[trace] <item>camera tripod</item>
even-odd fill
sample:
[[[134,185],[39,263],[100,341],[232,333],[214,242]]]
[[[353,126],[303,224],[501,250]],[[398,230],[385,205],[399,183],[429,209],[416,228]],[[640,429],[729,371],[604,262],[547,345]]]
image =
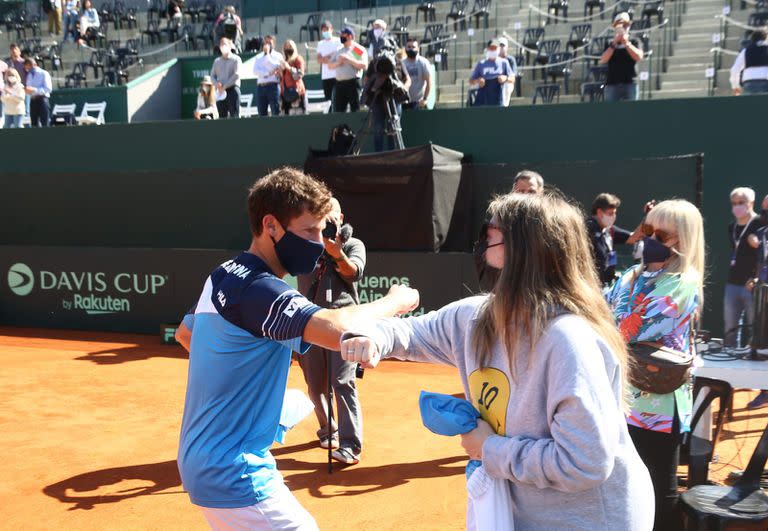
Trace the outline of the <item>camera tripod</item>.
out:
[[[378,90],[373,97],[373,105],[370,106],[366,118],[357,133],[355,142],[352,147],[350,154],[359,155],[365,140],[372,130],[374,126],[373,122],[374,118],[374,106],[378,104],[380,99],[384,100],[384,109],[385,113],[384,128],[384,135],[393,139],[394,147],[395,150],[403,150],[405,148],[402,136],[402,129],[399,116],[394,98],[390,96],[388,98]]]

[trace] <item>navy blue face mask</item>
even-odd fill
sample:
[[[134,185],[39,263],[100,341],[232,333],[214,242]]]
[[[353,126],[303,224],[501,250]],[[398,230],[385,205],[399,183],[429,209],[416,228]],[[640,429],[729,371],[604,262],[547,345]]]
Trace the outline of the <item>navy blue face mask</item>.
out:
[[[671,255],[671,249],[656,239],[649,237],[645,237],[643,241],[644,242],[643,251],[643,262],[647,264],[650,263],[661,263],[666,261]]]
[[[271,237],[274,244],[277,257],[285,270],[290,274],[294,276],[311,273],[314,269],[318,260],[324,251],[324,245],[320,242],[305,239],[297,235],[290,231],[286,230],[283,237],[278,241]]]

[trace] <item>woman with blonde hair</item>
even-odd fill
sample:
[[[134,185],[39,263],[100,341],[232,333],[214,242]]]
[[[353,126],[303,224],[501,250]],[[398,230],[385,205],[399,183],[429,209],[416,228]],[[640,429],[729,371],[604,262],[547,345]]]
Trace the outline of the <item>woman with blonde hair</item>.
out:
[[[561,529],[647,531],[651,529],[653,500],[650,478],[629,437],[624,416],[627,349],[600,290],[581,213],[564,199],[546,195],[510,194],[495,199],[490,205],[485,258],[489,265],[502,270],[491,293],[458,301],[427,315],[402,319],[378,320],[344,334],[340,352],[344,358],[374,366],[381,356],[457,366],[467,399],[477,408],[482,418],[474,430],[462,436],[462,444],[470,458],[479,460],[490,477],[507,481],[513,514],[495,514],[496,519],[512,518],[515,528],[528,531]],[[472,521],[468,513],[468,528],[474,528]]]
[[[285,115],[294,114],[303,114],[305,111],[305,94],[306,92],[303,78],[305,71],[305,64],[304,60],[298,52],[296,44],[293,40],[289,39],[284,42],[283,51],[285,60],[282,66],[281,85],[281,96],[283,111]]]
[[[621,332],[628,343],[651,342],[685,353],[691,348],[692,325],[702,303],[705,254],[702,216],[694,205],[684,200],[668,200],[658,204],[649,212],[642,227],[644,233],[643,262],[625,272],[615,285],[608,297]],[[689,380],[671,393],[658,394],[629,385],[630,409],[627,419],[630,434],[639,453],[650,472],[656,496],[656,515],[655,530],[675,530],[683,528],[677,506],[677,471],[681,434],[689,429],[692,406],[692,388]]]

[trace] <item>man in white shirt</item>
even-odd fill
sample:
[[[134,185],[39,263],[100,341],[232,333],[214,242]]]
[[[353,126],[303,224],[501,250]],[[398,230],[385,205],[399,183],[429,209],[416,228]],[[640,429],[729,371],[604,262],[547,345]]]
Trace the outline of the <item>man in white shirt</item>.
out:
[[[751,43],[739,53],[730,71],[730,84],[734,95],[746,95],[768,93],[768,46],[766,29],[758,29],[751,34]]]
[[[321,34],[322,38],[317,45],[317,60],[321,67],[321,73],[322,83],[325,99],[329,101],[333,101],[333,92],[336,81],[336,70],[328,66],[333,56],[342,46],[339,38],[333,36],[333,27],[331,22],[327,20],[321,24]]]
[[[512,56],[508,55],[508,41],[506,37],[498,37],[499,47],[499,56],[500,58],[509,62],[511,73],[506,82],[502,88],[502,107],[508,107],[514,90],[517,72],[518,69],[516,59]]]
[[[347,112],[347,106],[352,113],[358,111],[360,107],[361,86],[360,80],[368,64],[368,54],[364,47],[355,42],[355,33],[351,28],[346,27],[340,31],[340,38],[342,46],[332,57],[329,65],[336,70],[336,82],[333,108],[335,112]]]
[[[281,66],[284,61],[283,55],[274,49],[275,39],[273,35],[268,35],[264,38],[262,52],[256,56],[254,64],[254,73],[258,79],[256,96],[258,112],[259,116],[267,116],[268,107],[273,117],[279,115],[279,81],[281,73]]]

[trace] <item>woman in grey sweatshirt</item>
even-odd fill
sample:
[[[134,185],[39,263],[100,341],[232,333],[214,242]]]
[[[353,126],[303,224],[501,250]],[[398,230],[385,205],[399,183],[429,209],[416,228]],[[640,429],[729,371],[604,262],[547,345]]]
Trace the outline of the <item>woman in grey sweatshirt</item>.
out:
[[[481,460],[488,475],[508,480],[514,514],[496,514],[499,519],[513,519],[516,531],[580,529],[589,530],[649,531],[653,526],[654,502],[651,480],[628,435],[624,413],[624,388],[627,352],[608,307],[602,297],[591,257],[583,220],[578,210],[560,198],[513,194],[498,198],[491,204],[486,256],[489,265],[502,270],[491,295],[467,298],[420,317],[381,320],[361,326],[343,335],[341,357],[375,366],[380,357],[439,363],[458,367],[465,394],[483,416],[476,429],[461,438],[469,457]]]

